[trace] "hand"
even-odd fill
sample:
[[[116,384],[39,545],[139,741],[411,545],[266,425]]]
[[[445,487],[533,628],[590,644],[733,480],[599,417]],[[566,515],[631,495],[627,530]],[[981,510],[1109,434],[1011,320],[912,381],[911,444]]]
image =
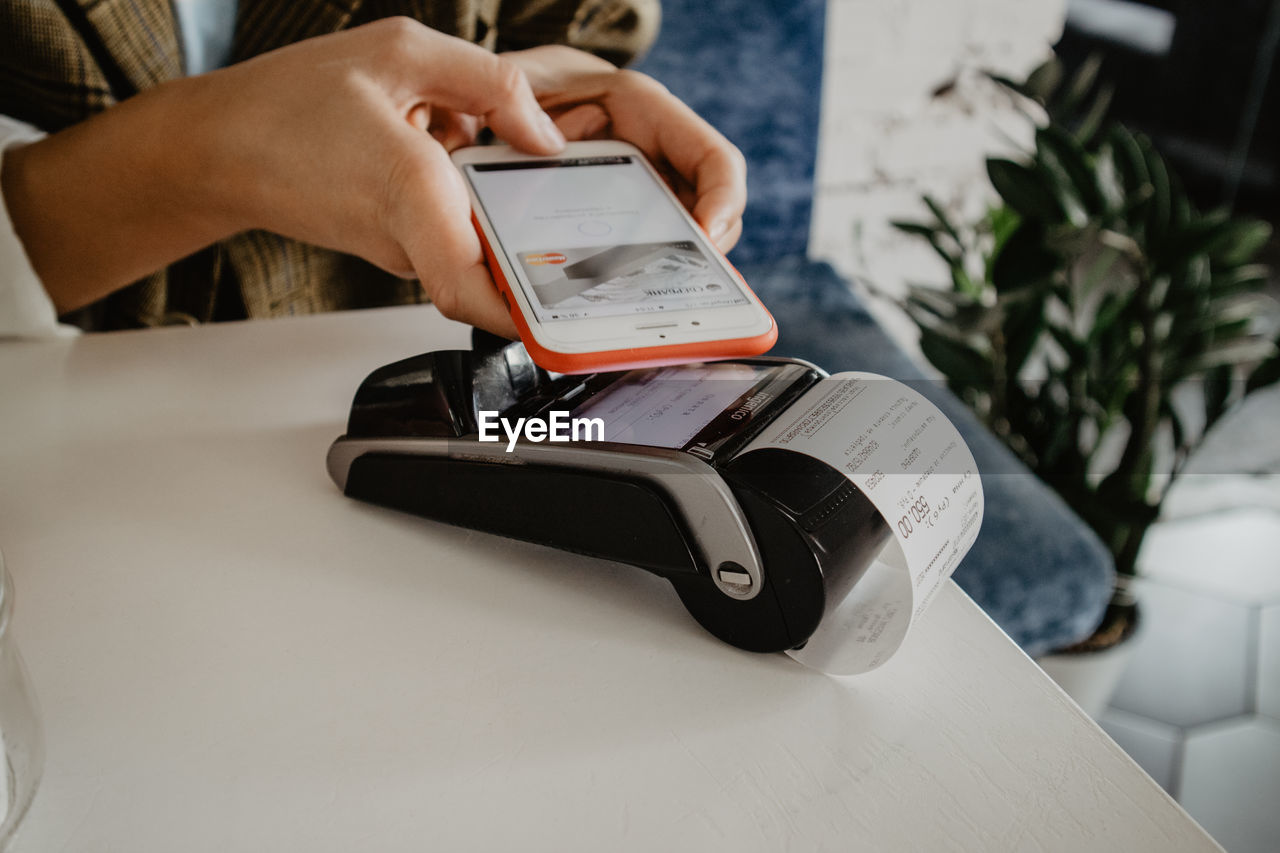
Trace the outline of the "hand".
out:
[[[17,232],[61,313],[82,306],[203,246],[247,228],[259,228],[361,256],[396,274],[418,277],[444,315],[514,336],[513,324],[485,268],[462,181],[440,141],[467,137],[481,121],[518,147],[535,154],[552,154],[563,148],[564,139],[538,105],[521,70],[514,63],[407,19],[388,19],[344,32],[301,42],[220,71],[159,86],[70,129],[5,155],[4,190]]]
[[[541,106],[552,116],[567,139],[615,138],[631,142],[644,152],[665,177],[697,221],[722,251],[729,251],[741,236],[741,217],[746,201],[745,160],[737,148],[652,78],[637,72],[620,70],[604,60],[568,47],[550,46],[502,54],[523,69]]]

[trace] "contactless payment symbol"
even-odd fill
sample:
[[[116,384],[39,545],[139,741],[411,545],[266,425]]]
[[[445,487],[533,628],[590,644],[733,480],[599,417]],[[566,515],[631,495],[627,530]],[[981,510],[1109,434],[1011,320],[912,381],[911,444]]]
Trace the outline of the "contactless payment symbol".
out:
[[[546,252],[544,253],[533,253],[529,254],[524,257],[525,262],[531,266],[552,265],[564,264],[568,260],[565,254],[557,252]]]

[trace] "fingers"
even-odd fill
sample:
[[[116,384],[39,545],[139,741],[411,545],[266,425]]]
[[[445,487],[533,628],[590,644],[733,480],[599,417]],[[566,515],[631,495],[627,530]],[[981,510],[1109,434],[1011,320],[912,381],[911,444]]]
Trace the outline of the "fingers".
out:
[[[401,141],[404,146],[402,158],[392,174],[391,201],[387,204],[385,228],[406,255],[429,298],[446,317],[474,325],[511,338],[517,337],[515,326],[486,268],[479,239],[471,223],[469,199],[462,180],[443,147],[431,136],[406,127]]]
[[[455,281],[455,286],[447,290],[439,290],[434,294],[428,292],[439,309],[446,317],[478,327],[513,340],[518,338],[518,331],[491,277],[488,269],[481,260],[462,271]]]
[[[735,245],[741,232],[743,213],[746,201],[745,174],[745,161],[735,147],[731,152],[717,148],[707,153],[694,170],[694,183],[697,193],[697,200],[691,212],[713,242],[724,252]]]
[[[461,235],[460,243],[472,244],[461,254],[441,263],[443,255],[435,253],[431,245],[419,246],[417,251],[410,251],[409,255],[424,291],[443,315],[451,319],[479,327],[511,339],[518,338],[517,329],[484,261],[478,239],[472,230],[471,235]]]
[[[444,35],[408,18],[392,18],[367,25],[366,29],[381,39],[380,52],[389,90],[397,90],[406,100],[404,107],[407,116],[423,104],[480,117],[504,140],[517,147],[535,154],[552,154],[564,149],[564,137],[537,102],[523,72],[517,65],[464,40]]]
[[[502,55],[519,65],[525,73],[536,95],[541,99],[545,96],[562,92],[570,81],[579,86],[587,77],[596,76],[602,79],[617,71],[616,66],[606,60],[589,53],[563,45],[544,45],[524,50],[507,52]]]
[[[737,243],[741,237],[743,230],[743,220],[740,218],[733,222],[729,229],[716,238],[712,238],[712,240],[720,251],[727,254]]]
[[[640,148],[660,170],[669,165],[668,181],[717,245],[736,243],[746,202],[746,162],[737,148],[658,82],[641,73],[617,70],[582,52],[563,47],[545,47],[505,55],[524,68],[542,104],[557,115],[557,123],[569,139],[598,138],[605,134],[628,141]],[[693,189],[693,202],[688,204],[684,184]]]
[[[655,160],[664,160],[685,181],[694,188],[696,201],[690,209],[694,217],[717,245],[741,225],[741,218],[746,202],[746,162],[740,151],[721,134],[658,84],[633,73],[626,73],[622,90],[610,96],[607,102],[615,133],[630,140]]]
[[[446,110],[435,110],[427,130],[447,152],[451,152],[459,148],[474,144],[480,128],[480,122],[477,117]]]
[[[600,104],[589,103],[576,106],[556,115],[556,124],[567,139],[574,140],[584,140],[606,138],[610,123],[609,115]]]
[[[483,263],[478,239],[471,227],[467,195],[445,151],[470,143],[481,120],[506,142],[536,155],[562,151],[566,137],[581,139],[608,135],[634,143],[660,167],[668,165],[677,178],[671,181],[697,222],[723,251],[738,242],[746,200],[745,161],[738,149],[658,83],[645,75],[603,67],[597,59],[567,48],[544,48],[500,58],[468,42],[440,34],[408,19],[387,19],[358,29],[378,33],[381,83],[409,122],[404,131],[416,135],[421,150],[411,158],[403,183],[395,188],[395,234],[428,293],[446,316],[511,336],[516,328]],[[544,110],[544,106],[557,114],[559,129]]]

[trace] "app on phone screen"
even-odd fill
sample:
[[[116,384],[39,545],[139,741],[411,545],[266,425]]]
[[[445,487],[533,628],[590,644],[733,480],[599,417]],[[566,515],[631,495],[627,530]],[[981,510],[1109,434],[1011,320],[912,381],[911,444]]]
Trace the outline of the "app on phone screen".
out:
[[[506,255],[540,323],[684,309],[697,309],[750,304],[740,287],[718,262],[706,255],[693,227],[674,209],[670,198],[648,170],[634,158],[626,155],[469,164],[465,168],[476,193]]]

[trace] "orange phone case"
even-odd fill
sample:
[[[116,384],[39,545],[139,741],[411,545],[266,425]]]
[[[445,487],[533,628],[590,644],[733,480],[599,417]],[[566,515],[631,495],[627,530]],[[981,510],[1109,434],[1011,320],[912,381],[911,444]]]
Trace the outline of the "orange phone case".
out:
[[[507,279],[491,245],[474,211],[472,222],[480,241],[492,276],[519,332],[521,339],[534,362],[544,369],[558,373],[575,374],[680,364],[695,361],[721,360],[762,354],[772,347],[777,338],[777,326],[767,308],[760,304],[771,323],[770,330],[757,336],[710,341],[576,353],[563,353],[548,349],[537,342],[526,319],[518,308],[512,285]],[[750,292],[750,288],[735,267],[725,259],[744,287]]]

